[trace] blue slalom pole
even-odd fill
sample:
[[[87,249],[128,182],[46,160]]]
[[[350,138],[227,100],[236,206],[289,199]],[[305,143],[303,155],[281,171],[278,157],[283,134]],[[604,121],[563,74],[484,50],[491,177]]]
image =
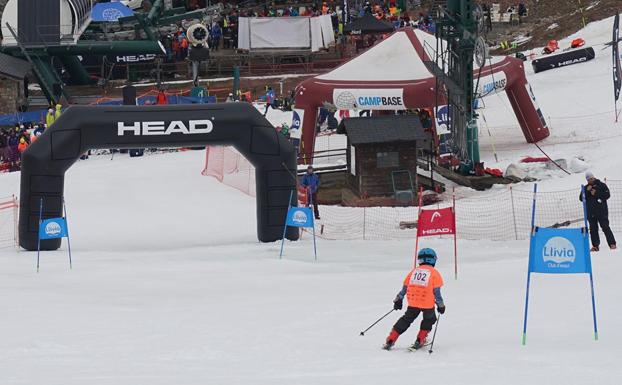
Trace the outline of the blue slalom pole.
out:
[[[314,256],[316,263],[317,261],[317,253],[316,244],[315,227],[315,222],[313,222],[313,234],[314,252]]]
[[[63,199],[63,208],[67,237],[68,248],[69,258],[69,264],[71,270],[72,268],[72,263],[71,250],[69,233],[68,226],[67,212],[64,197]]]
[[[40,228],[42,220],[42,218],[43,198],[41,198],[40,201],[39,224],[38,222],[39,225],[37,229],[38,237],[38,248],[37,259],[37,263],[36,270],[37,268],[37,273],[39,272],[40,260],[40,246],[41,242],[40,235]]]
[[[587,253],[590,264],[590,270],[589,274],[591,294],[592,308],[593,317],[594,337],[597,342],[598,339],[598,332],[596,312],[595,299],[592,270],[591,265],[591,256],[588,248]],[[586,238],[585,243],[589,242],[587,238],[589,229],[588,228],[587,216],[586,197],[586,187],[582,184],[582,201],[584,216],[584,220],[585,230],[584,235]],[[589,249],[589,243],[588,244]]]
[[[594,336],[596,342],[598,339],[598,331],[596,313],[595,298],[593,280],[593,276],[591,270],[590,271],[589,275],[590,281],[591,294],[592,308],[593,316],[594,332]]]
[[[281,259],[282,257],[283,250],[287,227],[287,218],[289,211],[289,210],[291,207],[292,198],[293,194],[293,189],[291,192],[290,190],[290,195],[289,199],[288,208],[285,221],[281,245],[279,258]]]
[[[533,243],[533,237],[536,231],[535,224],[536,199],[537,195],[537,184],[534,184],[534,191],[532,205],[531,233],[530,234],[530,246],[529,257],[528,272],[526,289],[526,293],[524,315],[524,320],[522,340],[522,345],[526,345],[526,336],[527,326],[528,312],[529,294],[530,288],[531,266],[531,259]]]

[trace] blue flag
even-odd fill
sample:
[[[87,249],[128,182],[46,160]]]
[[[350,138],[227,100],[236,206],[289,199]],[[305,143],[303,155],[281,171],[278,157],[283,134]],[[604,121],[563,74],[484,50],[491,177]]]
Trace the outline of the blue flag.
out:
[[[65,218],[59,217],[61,218],[55,218],[47,219],[42,221],[39,227],[39,236],[40,240],[61,238],[68,236],[67,225]]]
[[[556,274],[564,274],[591,273],[592,270],[589,249],[589,241],[586,229],[565,229],[543,228],[536,228],[535,233],[531,236],[529,264],[529,272]]]
[[[308,207],[290,207],[287,214],[286,223],[287,226],[295,227],[299,227],[310,228],[314,226],[313,215],[312,209]]]

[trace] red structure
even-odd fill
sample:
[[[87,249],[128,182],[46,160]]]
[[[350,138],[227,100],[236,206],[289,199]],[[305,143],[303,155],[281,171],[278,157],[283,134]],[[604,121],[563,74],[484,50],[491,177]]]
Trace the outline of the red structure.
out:
[[[436,79],[423,62],[430,61],[436,45],[435,37],[423,31],[406,28],[395,32],[390,36],[365,52],[329,72],[306,80],[296,88],[295,107],[304,110],[302,145],[303,162],[308,162],[311,158],[314,150],[315,128],[319,108],[327,101],[335,105],[340,109],[377,110],[397,110],[436,107]],[[510,57],[494,57],[481,70],[477,67],[474,71],[475,79],[479,78],[478,94],[484,96],[505,90],[526,139],[530,143],[537,142],[549,136],[549,130],[526,78],[522,60]],[[443,92],[438,94],[438,105],[445,104]]]

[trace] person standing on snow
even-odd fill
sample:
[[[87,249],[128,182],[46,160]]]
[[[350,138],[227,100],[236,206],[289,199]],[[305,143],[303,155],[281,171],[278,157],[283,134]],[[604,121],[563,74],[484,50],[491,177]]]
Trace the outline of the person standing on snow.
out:
[[[46,117],[46,124],[48,128],[54,123],[55,119],[55,112],[53,108],[49,108]]]
[[[309,165],[305,174],[302,179],[301,184],[308,192],[308,203],[313,205],[315,219],[320,220],[319,210],[317,202],[317,193],[319,188],[320,182],[319,176],[314,173],[313,166]]]
[[[423,316],[417,338],[411,349],[418,349],[424,346],[427,337],[437,319],[434,307],[435,303],[440,315],[446,311],[440,288],[444,285],[442,277],[435,267],[437,256],[435,250],[428,248],[424,248],[418,252],[417,258],[419,265],[409,272],[403,283],[403,287],[394,300],[394,310],[401,310],[403,306],[403,299],[405,295],[409,304],[405,313],[395,324],[385,342],[383,349],[390,350],[400,335],[404,333],[422,312]]]
[[[591,171],[587,171],[585,175],[588,184],[585,186],[586,206],[592,246],[591,251],[595,252],[599,250],[600,241],[599,232],[599,224],[603,231],[610,249],[616,249],[616,241],[609,225],[607,200],[610,198],[610,192],[606,184],[596,178]],[[583,190],[580,196],[581,202],[583,199]]]
[[[271,107],[274,108],[273,103],[274,105],[275,97],[275,93],[272,88],[273,87],[268,87],[265,97],[266,103],[265,110],[263,115],[266,116],[269,108]]]

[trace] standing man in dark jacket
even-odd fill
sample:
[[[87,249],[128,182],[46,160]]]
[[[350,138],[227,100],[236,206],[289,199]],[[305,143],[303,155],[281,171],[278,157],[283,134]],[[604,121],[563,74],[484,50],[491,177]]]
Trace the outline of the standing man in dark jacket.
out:
[[[591,171],[587,171],[585,175],[588,184],[585,187],[586,205],[592,245],[591,251],[599,251],[600,240],[599,233],[599,224],[603,231],[610,249],[616,249],[616,241],[609,225],[607,200],[610,198],[610,192],[606,184],[595,178]],[[583,192],[580,197],[582,201]]]
[[[315,219],[320,220],[318,205],[317,200],[317,192],[319,188],[320,183],[319,176],[315,174],[312,165],[308,166],[306,174],[302,177],[301,185],[307,190],[308,194],[308,203],[313,206]]]

